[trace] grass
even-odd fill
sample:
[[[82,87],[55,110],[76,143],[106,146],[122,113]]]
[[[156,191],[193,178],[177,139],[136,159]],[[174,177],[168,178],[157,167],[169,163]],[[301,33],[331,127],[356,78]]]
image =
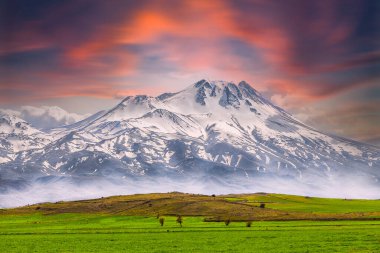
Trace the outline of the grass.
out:
[[[275,194],[254,194],[219,196],[213,197],[201,195],[171,193],[122,196],[83,201],[48,203],[13,209],[4,209],[0,211],[0,252],[380,252],[380,212],[380,201],[327,199]],[[176,221],[178,214],[183,216],[183,228]],[[157,217],[158,212],[165,220],[164,226],[161,226]],[[253,220],[251,227],[246,227],[246,220]],[[225,225],[224,220],[231,219],[229,226]],[[260,203],[265,203],[267,208],[259,208]],[[219,220],[221,222],[204,222],[204,220],[214,221]]]
[[[223,222],[203,222],[202,217],[184,217],[182,229],[176,222],[176,217],[169,216],[165,218],[165,224],[162,228],[155,217],[116,216],[89,214],[58,214],[56,215],[14,215],[0,220],[0,252],[7,252],[148,252],[173,252],[177,251],[190,252],[305,252],[378,252],[380,244],[380,221],[280,221],[268,221],[254,222],[251,228],[247,228],[244,222],[231,222],[227,228]]]
[[[237,195],[229,195],[225,197],[228,201],[246,203],[257,206],[261,203],[265,203],[267,208],[279,210],[301,212],[330,213],[341,213],[364,212],[380,212],[380,200],[371,200],[349,199],[322,198],[302,196],[278,194],[259,194]]]

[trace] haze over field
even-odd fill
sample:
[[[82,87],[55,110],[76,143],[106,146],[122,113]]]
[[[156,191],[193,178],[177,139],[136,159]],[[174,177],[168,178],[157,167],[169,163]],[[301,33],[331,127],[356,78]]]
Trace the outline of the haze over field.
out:
[[[59,182],[55,182],[44,184],[35,183],[30,187],[23,191],[13,190],[6,193],[0,194],[0,198],[1,208],[10,207],[15,207],[38,203],[75,200],[92,199],[110,196],[114,196],[158,192],[171,192],[175,191],[209,195],[216,194],[248,193],[263,192],[276,192],[300,195],[303,196],[311,196],[331,198],[358,199],[379,199],[379,186],[366,181],[358,181],[352,178],[346,178],[338,182],[334,182],[316,181],[315,185],[305,185],[296,180],[290,180],[270,178],[264,179],[250,180],[250,184],[232,185],[223,186],[212,183],[201,182],[198,180],[169,180],[166,178],[160,178],[156,180],[134,181],[118,179],[107,181],[101,180],[85,184],[75,185],[71,183]]]

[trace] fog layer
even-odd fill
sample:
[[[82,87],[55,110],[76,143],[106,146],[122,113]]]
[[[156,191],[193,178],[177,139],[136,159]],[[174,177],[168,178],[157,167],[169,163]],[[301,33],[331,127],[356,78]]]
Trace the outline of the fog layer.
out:
[[[176,191],[188,193],[204,194],[208,195],[215,194],[244,193],[250,193],[261,192],[290,194],[319,197],[361,199],[380,199],[380,189],[379,185],[362,179],[352,178],[341,178],[338,182],[337,180],[319,181],[314,180],[313,184],[302,182],[297,180],[271,177],[271,178],[260,177],[256,179],[248,179],[225,182],[218,180],[208,179],[176,180],[165,178],[158,178],[154,180],[119,180],[95,180],[77,183],[71,181],[63,180],[52,181],[47,183],[34,183],[30,185],[22,190],[10,190],[5,193],[0,193],[0,208],[6,208],[15,207],[44,202],[51,202],[77,200],[97,198],[118,195],[124,195],[140,193],[162,193]]]

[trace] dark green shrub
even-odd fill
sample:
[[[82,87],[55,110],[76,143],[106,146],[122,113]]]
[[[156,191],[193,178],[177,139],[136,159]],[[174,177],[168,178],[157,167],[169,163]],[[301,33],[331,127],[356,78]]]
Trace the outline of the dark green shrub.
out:
[[[165,219],[162,217],[160,219],[159,217],[159,222],[162,227],[164,224]]]
[[[176,222],[180,224],[181,228],[182,227],[183,219],[181,215],[179,215],[176,220]]]

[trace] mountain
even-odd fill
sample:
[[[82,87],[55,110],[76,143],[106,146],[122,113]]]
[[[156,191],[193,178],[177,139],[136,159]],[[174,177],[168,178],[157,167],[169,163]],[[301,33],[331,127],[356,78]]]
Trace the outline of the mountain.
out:
[[[46,135],[33,127],[27,122],[23,120],[12,114],[8,114],[0,110],[0,164],[8,162],[13,160],[17,153],[22,151],[43,148],[50,140]]]
[[[2,144],[1,151],[6,146],[6,158],[2,158],[0,166],[0,178],[9,182],[16,178],[29,186],[36,182],[42,183],[62,181],[77,185],[83,182],[92,182],[105,179],[116,180],[118,184],[130,184],[150,180],[157,183],[164,177],[166,184],[190,182],[195,185],[202,185],[203,189],[210,191],[219,187],[226,190],[251,191],[255,189],[279,190],[285,181],[293,187],[307,187],[309,194],[316,194],[329,187],[353,182],[369,186],[380,187],[380,149],[374,146],[323,133],[304,124],[282,109],[274,105],[248,84],[243,81],[237,84],[231,82],[202,80],[177,93],[166,93],[156,97],[143,95],[127,97],[113,108],[98,113],[74,124],[53,129],[46,134],[33,129],[23,120],[21,124],[27,128],[22,131],[16,126],[19,120],[1,124],[1,143],[11,142],[14,137],[11,132],[23,140],[24,148],[13,148]],[[16,184],[13,181],[11,187],[2,187],[5,193]],[[372,196],[378,194],[371,191]]]

